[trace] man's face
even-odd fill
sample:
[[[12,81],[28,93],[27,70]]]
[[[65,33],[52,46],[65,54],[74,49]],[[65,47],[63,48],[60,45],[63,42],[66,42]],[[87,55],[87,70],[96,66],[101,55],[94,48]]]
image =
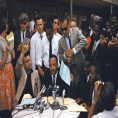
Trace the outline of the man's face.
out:
[[[46,30],[46,35],[49,41],[51,41],[53,37],[53,30],[51,29],[46,29],[45,32]]]
[[[27,21],[25,20],[18,22],[20,23],[20,27],[23,32],[26,31]]]
[[[89,71],[89,78],[90,84],[94,84],[95,81],[97,81],[97,75],[95,71],[95,67],[94,66],[90,66]]]
[[[112,35],[115,36],[116,36],[117,31],[116,31],[118,28],[118,22],[116,18],[116,16],[112,16],[114,17],[111,17],[110,24],[110,30]]]
[[[24,68],[28,70],[32,68],[30,57],[29,55],[25,57],[24,58],[24,63],[23,64]]]
[[[90,61],[85,61],[84,64],[84,71],[87,77],[89,74]]]
[[[56,30],[59,28],[58,21],[58,19],[54,19],[53,22],[53,29]]]
[[[43,30],[43,25],[44,27],[42,19],[38,20],[36,20],[36,26],[39,33],[41,34]]]
[[[89,30],[87,29],[82,29],[82,34],[86,37],[88,37],[88,34]]]
[[[62,23],[61,24],[61,30],[65,37],[66,36],[69,34],[69,23],[68,25],[67,20],[66,20]]]
[[[76,23],[73,21],[71,21],[70,26],[70,28],[75,28],[76,27]]]
[[[99,27],[100,26],[96,25],[94,26],[93,39],[94,40],[98,40],[100,37],[100,32]]]
[[[58,63],[56,60],[56,58],[50,58],[49,61],[49,65],[50,73],[53,75],[55,75],[57,71]]]

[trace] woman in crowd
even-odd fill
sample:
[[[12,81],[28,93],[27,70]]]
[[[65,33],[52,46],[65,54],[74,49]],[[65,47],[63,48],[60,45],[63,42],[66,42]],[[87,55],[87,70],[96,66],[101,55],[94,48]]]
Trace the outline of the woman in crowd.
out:
[[[4,17],[0,18],[0,118],[10,118],[12,107],[13,109],[13,105],[15,96],[15,86],[14,79],[15,81],[13,68],[12,66],[11,61],[12,56],[14,58],[15,58],[15,54],[14,51],[10,52],[10,47],[5,38],[6,37],[6,33],[8,29],[7,21],[6,18],[2,18]]]

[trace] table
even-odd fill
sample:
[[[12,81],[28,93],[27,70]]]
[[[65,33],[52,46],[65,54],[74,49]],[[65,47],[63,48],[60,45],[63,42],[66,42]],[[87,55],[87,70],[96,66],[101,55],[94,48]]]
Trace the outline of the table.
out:
[[[66,110],[62,110],[58,109],[59,110],[53,110],[49,107],[46,111],[45,109],[41,114],[40,111],[34,111],[34,110],[30,108],[31,109],[25,109],[21,111],[18,112],[18,110],[14,110],[12,113],[12,115],[15,114],[12,118],[77,118],[80,114],[80,112],[70,112],[67,108]],[[73,103],[70,105],[75,105],[78,103]],[[19,113],[16,113],[17,112]]]

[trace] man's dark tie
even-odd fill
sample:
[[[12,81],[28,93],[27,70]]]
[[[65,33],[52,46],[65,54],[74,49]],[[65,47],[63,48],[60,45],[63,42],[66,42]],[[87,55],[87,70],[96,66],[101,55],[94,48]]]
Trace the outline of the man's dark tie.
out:
[[[50,39],[49,48],[49,59],[52,55],[52,43]]]
[[[68,37],[69,42],[70,46],[70,50],[71,48],[71,42],[69,34]]]
[[[23,40],[24,38],[24,31],[23,33]]]
[[[55,84],[55,75],[53,75],[53,81],[52,82],[54,86]]]
[[[40,34],[41,40],[42,40],[43,35],[41,36]]]

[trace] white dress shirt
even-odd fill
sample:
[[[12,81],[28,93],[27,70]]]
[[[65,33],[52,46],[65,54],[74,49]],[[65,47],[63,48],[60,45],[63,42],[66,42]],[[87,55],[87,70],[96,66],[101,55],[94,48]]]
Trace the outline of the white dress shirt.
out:
[[[55,85],[56,85],[57,78],[58,70],[56,74],[55,74],[55,78],[53,77],[54,75],[50,75],[52,76],[52,82],[53,84],[53,79],[55,79]]]
[[[21,44],[23,41],[23,32],[24,34],[24,39],[26,36],[26,30],[24,33],[21,29]]]
[[[46,33],[44,32],[43,31],[42,36],[43,34],[42,41],[39,33],[38,31],[32,36],[30,44],[30,56],[32,64],[32,68],[35,69],[36,67],[36,65],[38,65],[42,66],[42,54],[41,56],[42,52],[41,54],[42,50],[42,43],[44,40],[46,36]]]
[[[35,23],[33,19],[30,23],[30,31],[33,31],[34,29],[34,27]]]
[[[98,114],[93,116],[92,118],[118,118],[118,106],[117,106],[113,108],[114,109],[109,111],[105,110],[102,112],[98,113]]]
[[[59,40],[62,36],[57,32],[55,35],[58,37],[59,37]]]
[[[42,59],[44,63],[44,66],[48,68],[49,68],[49,45],[50,43],[48,39],[47,38],[46,36],[44,40],[42,43]],[[59,38],[60,37],[58,37],[55,35],[54,34],[51,42],[52,42],[52,55],[53,53],[56,57],[57,55],[58,60],[59,60],[58,44]],[[59,61],[58,61],[58,62],[59,62]]]
[[[116,37],[118,40],[118,34],[117,32]]]

